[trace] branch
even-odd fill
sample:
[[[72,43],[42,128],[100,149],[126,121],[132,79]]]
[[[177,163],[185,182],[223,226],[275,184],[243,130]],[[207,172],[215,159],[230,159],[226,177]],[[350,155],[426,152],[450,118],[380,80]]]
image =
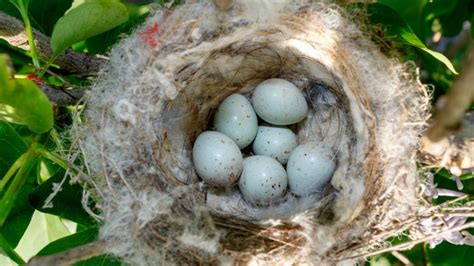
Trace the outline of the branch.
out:
[[[83,88],[77,87],[79,88],[66,89],[54,87],[44,84],[38,85],[54,106],[59,107],[73,105],[77,104],[84,95],[88,88]]]
[[[78,53],[68,49],[59,56],[54,63],[71,72],[86,75],[95,75],[99,71],[100,67],[105,61],[106,59],[82,53]],[[5,39],[9,44],[26,50],[30,50],[28,43],[23,24],[21,21],[5,13],[0,11],[0,38]],[[35,37],[35,40],[39,55],[46,60],[52,57],[52,51],[50,45],[50,38],[33,28],[33,33]]]
[[[94,242],[51,255],[45,256],[35,256],[28,262],[27,266],[44,266],[48,265],[63,266],[71,265],[80,261],[104,254],[108,252],[107,243],[104,241],[99,241]]]

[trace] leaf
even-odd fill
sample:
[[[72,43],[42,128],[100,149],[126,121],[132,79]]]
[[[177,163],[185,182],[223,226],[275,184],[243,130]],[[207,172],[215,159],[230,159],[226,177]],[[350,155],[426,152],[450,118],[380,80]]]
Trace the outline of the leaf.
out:
[[[16,246],[20,240],[30,221],[34,210],[30,205],[28,199],[28,195],[32,190],[34,184],[32,179],[27,179],[26,184],[24,184],[19,192],[13,205],[15,208],[10,213],[4,224],[0,229],[0,233],[3,234],[4,239],[12,246]],[[0,147],[2,147],[0,150],[0,176],[3,177],[10,167],[28,148],[21,138],[13,128],[12,126],[5,122],[0,122]]]
[[[71,234],[69,230],[65,225],[60,219],[59,217],[39,212],[36,211],[33,216],[29,225],[16,250],[22,255],[25,260],[28,260],[43,248],[50,243]]]
[[[148,6],[139,6],[127,4],[129,18],[126,22],[115,28],[95,36],[86,40],[85,43],[87,50],[87,52],[96,54],[105,53],[120,39],[120,34],[127,34],[131,32],[137,25],[142,23],[145,20],[149,13],[149,9]]]
[[[396,36],[399,42],[405,44],[413,46],[420,49],[425,52],[429,54],[444,64],[449,70],[455,74],[458,74],[455,69],[451,62],[442,54],[431,50],[427,48],[425,44],[420,40],[410,27],[396,11],[389,7],[379,3],[376,3],[368,5],[368,11],[370,15],[370,21],[373,23],[378,23],[383,24],[386,28],[388,34],[391,35]]]
[[[28,10],[31,17],[40,27],[42,30],[42,32],[49,36],[51,35],[55,24],[64,14],[71,6],[73,0],[31,0]]]
[[[12,72],[6,67],[9,63],[9,58],[5,55],[0,55],[0,120],[26,125],[34,132],[39,133],[43,133],[52,128],[54,121],[53,116],[53,112],[51,104],[46,96],[32,81],[24,79],[11,79]]]
[[[433,0],[419,0],[415,1],[411,0],[378,0],[377,2],[391,8],[398,13],[403,20],[407,23],[416,35],[424,39],[424,35],[423,18],[422,14],[424,10],[426,5]]]
[[[63,180],[65,177],[65,172],[61,169],[57,173],[35,189],[30,195],[30,199],[31,205],[39,211],[56,215],[87,226],[94,225],[95,221],[90,217],[84,209],[81,202],[83,189],[80,185],[76,184],[73,185],[69,184],[68,180]],[[54,188],[61,185],[61,189],[53,198],[51,202],[52,206],[44,206],[46,201],[48,200],[48,196],[52,193]]]
[[[0,177],[4,176],[10,167],[22,154],[26,152],[27,147],[18,133],[14,129],[11,125],[5,122],[0,121],[0,173]]]
[[[455,245],[445,241],[444,242],[432,249],[428,248],[425,248],[426,253],[431,266],[440,266],[463,265],[474,265],[474,257],[473,255],[474,247],[467,245]]]
[[[128,20],[127,7],[118,1],[112,0],[98,0],[91,2],[86,2],[69,11],[58,21],[53,30],[51,40],[51,44],[53,51],[55,57],[73,44],[104,32],[121,24]]]

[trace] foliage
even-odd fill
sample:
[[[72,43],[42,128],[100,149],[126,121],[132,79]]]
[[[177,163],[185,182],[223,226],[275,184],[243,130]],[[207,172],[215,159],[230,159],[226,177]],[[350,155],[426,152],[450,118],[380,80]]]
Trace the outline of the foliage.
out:
[[[39,86],[46,85],[60,88],[90,83],[91,77],[77,77],[56,66],[50,67],[55,58],[71,46],[77,52],[104,54],[119,40],[121,34],[128,34],[148,15],[151,5],[157,3],[169,8],[179,5],[180,1],[126,0],[0,0],[0,10],[24,21],[31,52],[12,47],[0,38],[0,251],[6,257],[0,260],[0,264],[12,263],[21,264],[31,258],[29,254],[48,255],[97,240],[98,224],[82,207],[82,185],[70,183],[66,175],[66,171],[74,171],[63,158],[69,144],[58,137],[70,123],[73,107],[54,108]],[[474,23],[474,2],[469,0],[380,0],[376,3],[367,5],[370,24],[383,28],[385,37],[392,36],[394,43],[399,44],[401,54],[410,60],[414,60],[421,69],[422,82],[433,85],[434,100],[448,91],[465,57],[466,49],[474,34],[474,26],[469,33],[465,26],[467,21]],[[409,260],[417,265],[470,265],[474,263],[470,247],[444,243],[431,250],[426,244],[421,244],[408,251],[402,252]],[[40,58],[34,44],[33,28],[51,37],[51,45],[54,52],[53,58]],[[435,172],[435,182],[440,187],[456,190],[456,186],[447,170],[439,169]],[[41,247],[22,246],[22,242],[31,230],[47,235]],[[372,257],[368,264],[401,264],[398,259],[388,253]],[[106,256],[101,256],[80,263],[79,265],[120,264],[116,259]],[[474,194],[474,174],[461,176],[464,186],[463,193]],[[77,229],[66,231],[65,221],[73,222]],[[441,198],[434,203],[439,203],[446,199]],[[466,33],[471,35],[466,41]],[[89,207],[93,210],[93,202]]]

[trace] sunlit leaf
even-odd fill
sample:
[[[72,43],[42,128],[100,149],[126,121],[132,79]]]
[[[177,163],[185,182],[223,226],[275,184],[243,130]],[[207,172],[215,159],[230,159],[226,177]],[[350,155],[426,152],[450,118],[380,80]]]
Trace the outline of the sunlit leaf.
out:
[[[121,24],[128,20],[127,8],[121,2],[114,0],[98,0],[96,1],[87,1],[66,13],[57,23],[55,26],[52,34],[51,43],[54,55],[57,55],[69,47],[73,44],[104,32]]]
[[[34,132],[39,133],[43,133],[49,130],[53,125],[54,121],[53,116],[53,112],[51,104],[46,96],[32,81],[24,79],[15,79],[11,78],[11,70],[8,68],[9,60],[6,55],[0,55],[0,120],[26,125]]]
[[[26,231],[17,248],[18,253],[22,255],[25,260],[28,260],[43,248],[50,243],[71,234],[71,232],[60,219],[59,217],[35,211],[33,217]]]

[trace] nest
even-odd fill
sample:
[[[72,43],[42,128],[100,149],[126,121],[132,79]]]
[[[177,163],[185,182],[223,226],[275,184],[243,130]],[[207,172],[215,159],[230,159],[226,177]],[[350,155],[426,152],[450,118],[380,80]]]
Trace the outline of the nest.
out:
[[[372,34],[365,29],[358,16],[342,10],[336,4],[283,2],[278,4],[237,2],[227,11],[219,11],[212,2],[199,1],[184,4],[171,12],[158,10],[133,34],[120,42],[111,52],[110,62],[86,98],[86,107],[73,132],[89,176],[85,199],[94,198],[98,212],[92,214],[102,223],[100,238],[107,241],[110,252],[132,264],[147,265],[162,263],[247,263],[254,261],[261,263],[330,263],[363,257],[365,253],[383,247],[385,238],[401,232],[401,221],[410,220],[420,207],[417,189],[415,154],[427,114],[428,98],[424,87],[416,80],[415,67],[383,52],[372,40]],[[236,188],[224,191],[211,189],[197,177],[192,164],[191,149],[196,136],[207,128],[209,120],[220,102],[232,93],[250,95],[257,84],[268,78],[283,78],[292,82],[304,93],[310,108],[308,117],[294,127],[299,143],[315,140],[323,141],[337,151],[337,169],[324,192],[301,198],[289,195],[283,203],[265,207],[255,207],[245,202]]]

